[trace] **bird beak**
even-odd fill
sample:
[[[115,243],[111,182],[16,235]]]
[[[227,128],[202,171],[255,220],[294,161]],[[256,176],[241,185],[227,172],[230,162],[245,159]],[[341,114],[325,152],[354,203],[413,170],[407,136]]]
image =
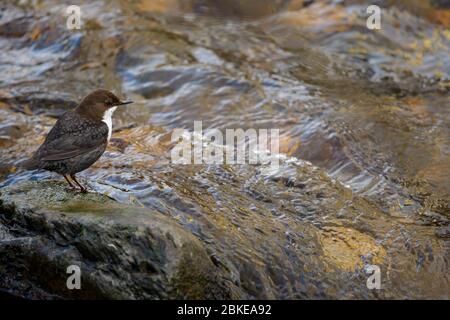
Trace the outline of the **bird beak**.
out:
[[[116,105],[117,106],[125,105],[133,103],[133,101],[124,101],[126,102],[121,102]]]

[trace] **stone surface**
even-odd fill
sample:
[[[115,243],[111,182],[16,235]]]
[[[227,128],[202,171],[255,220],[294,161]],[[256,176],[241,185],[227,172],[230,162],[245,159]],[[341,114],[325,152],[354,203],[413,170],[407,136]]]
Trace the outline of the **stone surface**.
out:
[[[156,212],[120,204],[104,196],[96,194],[81,195],[73,191],[67,191],[61,183],[47,182],[28,182],[2,189],[0,197],[0,287],[7,288],[7,293],[27,298],[54,298],[167,299],[177,298],[194,299],[242,298],[246,296],[232,282],[228,271],[221,265],[214,264],[201,243],[172,220]],[[66,271],[69,265],[78,265],[81,270],[81,290],[69,290],[66,285],[68,275]]]

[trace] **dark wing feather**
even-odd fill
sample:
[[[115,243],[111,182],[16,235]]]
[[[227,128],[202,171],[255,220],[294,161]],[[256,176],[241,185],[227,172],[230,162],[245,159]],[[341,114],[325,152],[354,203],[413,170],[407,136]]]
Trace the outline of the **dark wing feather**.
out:
[[[45,141],[35,155],[41,160],[48,161],[53,161],[62,160],[75,157],[91,151],[103,144],[107,144],[108,129],[107,125],[100,121],[94,121],[83,117],[71,111],[69,111],[60,118],[49,133]]]
[[[52,154],[50,152],[48,155],[41,157],[41,160],[48,161],[54,161],[68,159],[88,152],[94,150],[97,146],[96,147],[88,148],[81,148],[64,152],[56,152]]]

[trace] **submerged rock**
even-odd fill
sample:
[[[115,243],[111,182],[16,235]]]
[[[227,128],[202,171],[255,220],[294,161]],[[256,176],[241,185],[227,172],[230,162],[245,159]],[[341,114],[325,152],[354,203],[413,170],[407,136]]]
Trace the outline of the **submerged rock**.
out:
[[[448,106],[450,36],[442,26],[448,25],[448,10],[434,10],[427,1],[395,1],[383,11],[383,29],[376,32],[366,29],[365,1],[258,1],[259,7],[230,0],[223,2],[160,0],[135,3],[106,1],[82,4],[84,27],[78,31],[66,29],[63,13],[67,4],[29,4],[26,9],[14,2],[6,4],[0,27],[3,54],[0,58],[0,177],[0,297],[53,298],[212,298],[307,299],[328,298],[351,299],[448,299],[450,291],[450,264],[448,154],[449,119]],[[20,181],[54,179],[50,173],[21,171],[17,164],[31,155],[62,112],[70,108],[94,87],[103,87],[129,95],[136,104],[116,112],[113,137],[107,152],[96,164],[79,175],[96,191],[113,197],[117,202],[99,195],[79,195],[54,182],[24,183]],[[193,122],[202,120],[203,129],[280,128],[280,168],[256,165],[175,165],[171,160],[171,130],[179,127],[192,130]],[[76,264],[82,267],[82,290],[66,290],[67,266]],[[380,267],[382,289],[369,289],[366,282],[373,265]]]
[[[157,212],[120,204],[104,196],[97,194],[82,195],[66,189],[61,183],[48,182],[28,182],[2,189],[0,197],[0,288],[7,288],[8,294],[34,299],[43,298],[50,299],[54,298],[165,299],[181,298],[192,299],[213,299],[244,298],[245,294],[232,282],[229,273],[222,265],[213,263],[202,244],[193,236],[170,219]],[[71,274],[65,273],[70,265],[79,266],[81,271],[81,290],[69,290],[66,285],[67,279]]]

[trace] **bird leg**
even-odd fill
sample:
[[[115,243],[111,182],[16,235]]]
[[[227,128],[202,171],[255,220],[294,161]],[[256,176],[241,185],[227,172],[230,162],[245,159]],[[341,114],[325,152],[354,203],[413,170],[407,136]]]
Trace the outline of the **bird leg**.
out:
[[[75,176],[76,175],[72,174],[70,176],[75,183],[80,187],[80,191],[83,193],[87,193],[87,189],[77,181]]]
[[[63,176],[68,183],[72,189],[76,189],[76,186],[74,186],[68,177],[64,174],[63,175]]]

